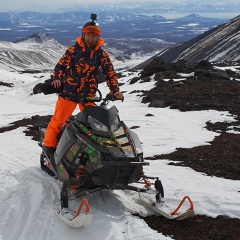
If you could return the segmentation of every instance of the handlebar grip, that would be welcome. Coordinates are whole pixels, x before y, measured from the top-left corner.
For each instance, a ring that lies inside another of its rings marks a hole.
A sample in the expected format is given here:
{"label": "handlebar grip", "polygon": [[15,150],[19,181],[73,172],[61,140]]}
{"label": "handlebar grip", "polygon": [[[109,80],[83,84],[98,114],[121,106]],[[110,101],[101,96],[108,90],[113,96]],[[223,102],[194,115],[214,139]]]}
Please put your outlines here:
{"label": "handlebar grip", "polygon": [[91,96],[84,98],[84,101],[89,102],[97,102],[101,101],[101,98],[99,97],[89,97]]}
{"label": "handlebar grip", "polygon": [[116,100],[116,97],[112,94],[108,93],[110,94],[107,94],[105,99],[107,100],[114,101]]}

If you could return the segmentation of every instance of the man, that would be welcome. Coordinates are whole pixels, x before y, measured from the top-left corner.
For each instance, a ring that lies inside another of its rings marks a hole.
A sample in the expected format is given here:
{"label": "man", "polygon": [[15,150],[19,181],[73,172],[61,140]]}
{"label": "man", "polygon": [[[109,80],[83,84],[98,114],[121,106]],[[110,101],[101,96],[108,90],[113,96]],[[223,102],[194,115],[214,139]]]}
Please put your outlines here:
{"label": "man", "polygon": [[98,85],[97,76],[101,70],[102,71],[110,91],[115,97],[117,99],[123,99],[123,94],[119,91],[119,87],[116,74],[112,63],[109,56],[101,47],[104,43],[104,39],[100,38],[101,32],[100,26],[96,21],[96,14],[91,15],[92,22],[87,22],[82,29],[82,36],[78,38],[76,44],[73,46],[68,48],[55,67],[53,75],[53,80],[51,84],[55,89],[60,88],[62,89],[57,101],[54,115],[49,124],[45,135],[44,144],[44,148],[48,154],[53,154],[56,149],[57,143],[57,137],[63,125],[69,118],[77,106],[78,104],[81,112],[85,106],[94,105],[95,107],[95,103],[87,103],[83,104],[78,101],[85,96],[95,96]]}

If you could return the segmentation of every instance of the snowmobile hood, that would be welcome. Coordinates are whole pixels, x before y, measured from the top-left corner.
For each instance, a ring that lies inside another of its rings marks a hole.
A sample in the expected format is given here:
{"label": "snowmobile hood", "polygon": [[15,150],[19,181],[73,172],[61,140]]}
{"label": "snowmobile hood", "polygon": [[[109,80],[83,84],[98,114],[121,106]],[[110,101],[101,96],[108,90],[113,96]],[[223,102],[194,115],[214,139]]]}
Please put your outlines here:
{"label": "snowmobile hood", "polygon": [[88,106],[81,112],[77,114],[76,119],[78,122],[82,123],[86,126],[89,127],[89,123],[88,123],[87,119],[89,115],[93,117],[102,123],[109,127],[110,127],[112,123],[115,119],[118,114],[118,111],[116,107],[114,106],[108,109],[106,108],[99,108],[91,106]]}

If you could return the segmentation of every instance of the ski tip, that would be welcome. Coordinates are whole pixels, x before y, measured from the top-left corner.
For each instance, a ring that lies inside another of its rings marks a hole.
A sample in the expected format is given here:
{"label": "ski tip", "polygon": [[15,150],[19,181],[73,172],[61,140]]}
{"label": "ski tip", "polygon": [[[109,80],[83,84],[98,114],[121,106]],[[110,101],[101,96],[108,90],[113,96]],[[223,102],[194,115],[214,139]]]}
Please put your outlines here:
{"label": "ski tip", "polygon": [[[79,227],[90,225],[92,222],[92,216],[90,212],[90,206],[87,199],[85,197],[81,202],[80,204],[77,212],[71,209],[65,208],[61,208],[60,200],[54,200],[53,202],[55,206],[54,207],[54,211],[55,215],[59,217],[59,219],[69,226],[75,228],[81,228]],[[85,206],[85,211],[82,211],[84,206]]]}

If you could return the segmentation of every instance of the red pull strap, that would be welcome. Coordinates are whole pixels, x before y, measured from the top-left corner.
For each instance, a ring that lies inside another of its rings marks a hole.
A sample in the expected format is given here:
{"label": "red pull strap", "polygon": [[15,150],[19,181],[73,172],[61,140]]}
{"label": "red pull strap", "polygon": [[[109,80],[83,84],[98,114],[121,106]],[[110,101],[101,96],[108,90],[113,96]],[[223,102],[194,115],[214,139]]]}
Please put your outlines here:
{"label": "red pull strap", "polygon": [[177,215],[177,214],[179,210],[182,206],[186,199],[189,201],[190,205],[189,209],[186,211],[191,210],[195,209],[194,208],[193,202],[192,201],[190,197],[189,196],[185,196],[182,200],[179,205],[176,209],[177,210],[175,210],[170,214],[173,215]]}
{"label": "red pull strap", "polygon": [[84,198],[81,203],[76,214],[72,220],[78,216],[80,215],[78,214],[80,214],[84,204],[86,205],[85,212],[85,213],[89,213],[90,211],[90,206],[87,199],[85,198]]}

